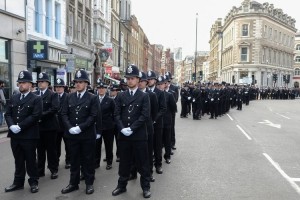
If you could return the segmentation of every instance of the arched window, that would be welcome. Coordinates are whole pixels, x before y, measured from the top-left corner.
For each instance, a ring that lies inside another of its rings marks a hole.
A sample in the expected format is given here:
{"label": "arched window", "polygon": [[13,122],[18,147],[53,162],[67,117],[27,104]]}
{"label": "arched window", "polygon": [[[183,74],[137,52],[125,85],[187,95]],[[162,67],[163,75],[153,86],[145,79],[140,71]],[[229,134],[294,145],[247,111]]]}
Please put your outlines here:
{"label": "arched window", "polygon": [[297,44],[296,49],[296,50],[300,50],[300,44]]}
{"label": "arched window", "polygon": [[300,56],[296,56],[295,62],[300,63]]}

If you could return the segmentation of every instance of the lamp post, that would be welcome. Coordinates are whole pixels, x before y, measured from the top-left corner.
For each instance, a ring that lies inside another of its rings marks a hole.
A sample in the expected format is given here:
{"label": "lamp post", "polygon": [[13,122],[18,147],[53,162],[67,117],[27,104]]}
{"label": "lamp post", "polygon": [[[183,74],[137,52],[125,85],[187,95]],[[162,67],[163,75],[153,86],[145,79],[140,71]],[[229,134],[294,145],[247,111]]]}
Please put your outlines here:
{"label": "lamp post", "polygon": [[198,13],[196,13],[196,37],[195,52],[195,58],[194,62],[195,68],[194,72],[195,74],[195,83],[197,79],[197,77],[196,79],[197,75],[197,34],[198,20]]}

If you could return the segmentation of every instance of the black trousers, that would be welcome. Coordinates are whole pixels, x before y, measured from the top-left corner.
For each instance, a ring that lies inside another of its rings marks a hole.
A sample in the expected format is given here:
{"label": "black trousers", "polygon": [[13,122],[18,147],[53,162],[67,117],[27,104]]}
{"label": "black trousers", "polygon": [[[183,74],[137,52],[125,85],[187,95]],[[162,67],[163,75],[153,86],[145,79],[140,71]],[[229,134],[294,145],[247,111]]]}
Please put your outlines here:
{"label": "black trousers", "polygon": [[164,127],[163,130],[163,142],[165,150],[164,158],[166,159],[170,159],[171,157],[171,127]]}
{"label": "black trousers", "polygon": [[63,137],[64,133],[63,131],[58,131],[57,134],[56,147],[57,145],[57,156],[58,162],[59,164],[61,153],[61,143],[63,139],[65,146],[65,153],[66,151],[65,159],[65,163],[68,164],[70,163],[70,153],[69,146],[67,138]]}
{"label": "black trousers", "polygon": [[176,141],[175,132],[175,125],[176,113],[172,113],[172,118],[171,133],[171,146],[175,146]]}
{"label": "black trousers", "polygon": [[154,164],[156,168],[162,166],[162,142],[163,138],[162,137],[163,131],[161,127],[157,127],[154,123],[154,127],[153,144],[153,148],[155,160],[155,164]]}
{"label": "black trousers", "polygon": [[95,170],[94,166],[95,162],[95,139],[69,139],[71,162],[70,175],[70,184],[73,185],[78,185],[80,181],[80,166],[82,166],[82,172],[85,178],[85,184],[88,185],[93,185],[95,177]]}
{"label": "black trousers", "polygon": [[59,163],[58,165],[57,152],[57,143],[56,145],[57,132],[55,131],[40,131],[40,137],[37,148],[38,160],[38,170],[39,174],[45,174],[45,170],[46,154],[47,156],[48,167],[51,173],[57,172]]}
{"label": "black trousers", "polygon": [[116,144],[116,157],[119,158],[120,157],[119,154],[119,150],[118,145],[119,147],[118,142],[118,130],[117,126],[115,126],[113,131],[114,133]]}
{"label": "black trousers", "polygon": [[181,108],[182,106],[181,111],[181,115],[179,116],[183,117],[186,117],[188,113],[188,102],[186,101],[181,101]]}
{"label": "black trousers", "polygon": [[101,156],[102,140],[104,141],[105,147],[106,156],[107,164],[111,165],[113,160],[113,150],[114,134],[113,129],[108,129],[110,130],[103,130],[101,133],[101,138],[97,139],[96,144],[95,160],[95,164],[96,166],[100,166]]}
{"label": "black trousers", "polygon": [[217,117],[218,115],[218,103],[213,102],[211,103],[210,104],[210,110],[211,118]]}
{"label": "black trousers", "polygon": [[118,187],[121,188],[126,188],[131,171],[132,161],[133,156],[134,156],[137,169],[141,176],[140,179],[140,184],[142,189],[145,190],[149,190],[150,188],[150,176],[148,152],[148,145],[147,141],[125,141],[121,140],[120,142],[119,140],[120,156],[119,172]]}
{"label": "black trousers", "polygon": [[24,185],[25,180],[26,170],[29,177],[28,181],[29,185],[37,185],[38,183],[39,176],[38,175],[38,171],[36,163],[36,149],[38,141],[39,140],[23,139],[13,139],[12,137],[11,142],[11,146],[13,154],[15,161],[15,167],[14,180],[13,184],[20,186],[20,185]]}
{"label": "black trousers", "polygon": [[[201,118],[201,103],[192,103],[193,113],[193,119]],[[173,121],[173,118],[172,119]]]}

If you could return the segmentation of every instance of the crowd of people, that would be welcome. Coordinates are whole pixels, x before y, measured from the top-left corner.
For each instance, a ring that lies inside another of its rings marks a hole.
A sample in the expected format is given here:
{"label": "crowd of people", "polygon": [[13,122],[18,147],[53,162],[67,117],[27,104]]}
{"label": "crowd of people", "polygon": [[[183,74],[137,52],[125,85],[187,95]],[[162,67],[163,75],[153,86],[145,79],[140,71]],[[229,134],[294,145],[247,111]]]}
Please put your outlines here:
{"label": "crowd of people", "polygon": [[51,179],[56,179],[60,176],[58,171],[60,163],[62,140],[65,144],[65,168],[70,170],[70,180],[68,185],[61,190],[62,195],[79,189],[80,180],[84,180],[86,185],[86,194],[94,194],[95,169],[100,167],[102,143],[104,141],[106,170],[111,170],[114,156],[114,142],[116,142],[116,160],[119,164],[119,177],[116,189],[111,194],[115,196],[125,192],[128,181],[136,179],[139,172],[140,182],[144,198],[151,198],[150,183],[155,181],[153,174],[154,169],[157,174],[163,174],[163,158],[166,164],[171,164],[171,157],[176,149],[175,142],[175,117],[177,110],[177,103],[179,95],[178,88],[171,83],[172,76],[169,72],[163,76],[157,76],[154,71],[140,72],[137,66],[131,64],[126,70],[125,78],[121,81],[120,85],[108,85],[99,79],[95,89],[90,88],[90,82],[87,72],[83,70],[76,71],[73,83],[68,89],[63,79],[57,79],[51,90],[49,76],[45,73],[39,73],[37,80],[37,90],[34,89],[32,75],[27,71],[20,71],[18,78],[19,93],[13,95],[9,102],[4,116],[9,130],[8,135],[11,139],[11,146],[15,162],[14,184],[4,189],[6,193],[24,188],[25,176],[27,171],[31,193],[39,192],[38,179],[45,176],[45,170],[49,169]]}

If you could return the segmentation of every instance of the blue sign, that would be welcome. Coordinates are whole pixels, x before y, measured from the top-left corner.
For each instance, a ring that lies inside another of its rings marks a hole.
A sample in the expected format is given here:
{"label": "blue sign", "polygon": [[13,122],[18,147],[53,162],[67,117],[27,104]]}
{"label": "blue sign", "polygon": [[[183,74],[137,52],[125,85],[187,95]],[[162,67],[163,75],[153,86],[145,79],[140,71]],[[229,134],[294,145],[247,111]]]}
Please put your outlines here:
{"label": "blue sign", "polygon": [[29,40],[31,41],[27,41],[27,54],[28,60],[48,60],[48,41],[37,41]]}

